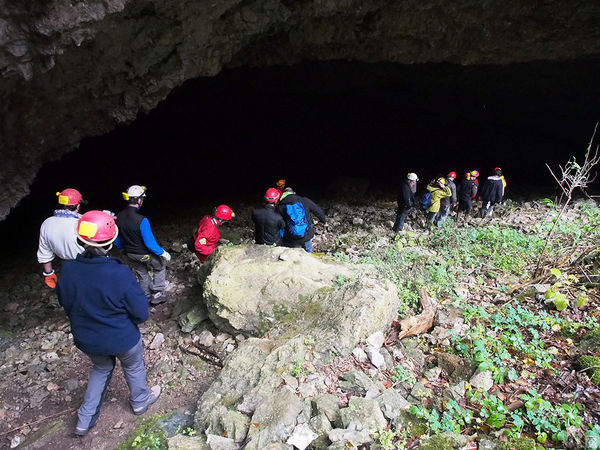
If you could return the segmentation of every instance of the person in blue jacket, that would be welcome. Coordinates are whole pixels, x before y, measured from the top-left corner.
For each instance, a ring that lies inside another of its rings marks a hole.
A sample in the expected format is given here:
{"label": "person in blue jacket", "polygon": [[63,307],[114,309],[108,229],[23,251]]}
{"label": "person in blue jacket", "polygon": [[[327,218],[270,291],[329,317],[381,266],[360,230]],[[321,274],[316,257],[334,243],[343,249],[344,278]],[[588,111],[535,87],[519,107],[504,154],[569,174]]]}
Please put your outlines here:
{"label": "person in blue jacket", "polygon": [[[120,231],[119,236],[115,242],[115,246],[124,251],[131,263],[133,269],[137,275],[141,287],[151,304],[155,305],[165,302],[166,298],[163,293],[166,286],[166,263],[172,258],[168,252],[159,246],[151,230],[149,220],[139,212],[146,196],[146,186],[132,185],[122,194],[124,199],[129,204],[117,214],[116,223]],[[149,274],[151,269],[153,273],[153,277]]]}
{"label": "person in blue jacket", "polygon": [[147,299],[130,270],[120,259],[106,256],[118,234],[118,229],[111,215],[102,211],[89,211],[82,216],[77,224],[77,236],[85,251],[72,260],[65,261],[56,288],[58,299],[69,318],[75,346],[89,357],[93,365],[83,401],[78,411],[78,420],[75,430],[76,435],[83,436],[96,424],[111,376],[115,366],[115,359],[119,358],[130,392],[130,403],[135,415],[143,414],[160,396],[161,390],[159,385],[148,389],[143,356],[143,345],[138,325],[147,320],[149,315]]}

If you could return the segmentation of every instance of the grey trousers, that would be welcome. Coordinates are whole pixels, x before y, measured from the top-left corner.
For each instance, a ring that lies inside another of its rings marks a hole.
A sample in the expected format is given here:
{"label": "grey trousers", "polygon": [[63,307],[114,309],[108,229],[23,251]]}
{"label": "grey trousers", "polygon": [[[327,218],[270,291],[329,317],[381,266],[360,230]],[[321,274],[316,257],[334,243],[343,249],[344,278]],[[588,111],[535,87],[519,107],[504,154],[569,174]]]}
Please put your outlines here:
{"label": "grey trousers", "polygon": [[95,425],[100,413],[101,408],[115,365],[115,358],[119,358],[130,392],[130,403],[133,409],[143,406],[151,394],[146,382],[146,373],[144,363],[142,338],[128,351],[117,355],[111,356],[87,355],[91,360],[93,365],[84,399],[78,411],[78,419],[77,428],[87,429]]}
{"label": "grey trousers", "polygon": [[[149,254],[141,255],[128,253],[127,255],[138,278],[140,286],[147,297],[156,292],[162,292],[166,285],[166,264],[162,258],[153,254]],[[149,274],[151,269],[153,272],[153,277]]]}

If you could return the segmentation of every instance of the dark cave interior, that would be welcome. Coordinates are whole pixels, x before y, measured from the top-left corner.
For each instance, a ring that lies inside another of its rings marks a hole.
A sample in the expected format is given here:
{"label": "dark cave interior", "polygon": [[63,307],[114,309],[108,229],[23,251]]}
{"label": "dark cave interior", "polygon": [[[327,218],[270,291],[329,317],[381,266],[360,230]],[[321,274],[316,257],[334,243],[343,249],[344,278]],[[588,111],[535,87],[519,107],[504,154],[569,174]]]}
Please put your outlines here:
{"label": "dark cave interior", "polygon": [[513,192],[523,192],[535,185],[553,192],[553,182],[543,163],[562,164],[571,156],[582,158],[600,114],[600,61],[571,61],[559,63],[541,62],[496,66],[366,64],[345,62],[307,63],[291,67],[226,69],[216,77],[191,80],[176,89],[150,113],[138,116],[137,120],[104,136],[86,138],[78,148],[60,160],[43,166],[31,188],[31,192],[0,225],[5,251],[35,252],[39,225],[55,209],[55,192],[67,187],[77,187],[89,201],[86,209],[120,209],[120,194],[129,184],[144,184],[150,189],[144,212],[157,220],[172,220],[181,208],[230,202],[260,203],[264,190],[280,178],[286,178],[291,187],[316,199],[328,198],[328,183],[340,177],[368,178],[372,193],[386,192],[393,201],[398,178],[410,170],[419,173],[421,186],[438,173],[478,169],[485,178],[494,166],[502,166]]}

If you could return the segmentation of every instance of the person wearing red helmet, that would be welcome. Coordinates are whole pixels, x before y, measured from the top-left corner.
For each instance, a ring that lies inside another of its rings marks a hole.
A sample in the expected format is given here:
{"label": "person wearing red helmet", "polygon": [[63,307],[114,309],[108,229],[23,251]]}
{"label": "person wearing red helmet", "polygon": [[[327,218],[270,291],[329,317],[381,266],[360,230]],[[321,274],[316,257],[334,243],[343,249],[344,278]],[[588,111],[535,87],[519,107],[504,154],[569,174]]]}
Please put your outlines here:
{"label": "person wearing red helmet", "polygon": [[83,252],[83,247],[77,242],[76,225],[80,217],[79,211],[80,205],[84,203],[81,193],[75,189],[69,188],[55,194],[58,196],[59,209],[55,210],[52,216],[46,219],[41,225],[37,255],[38,262],[42,264],[43,270],[44,280],[47,286],[54,290],[57,280],[57,276],[53,268],[52,262],[57,256],[63,260],[73,260],[79,253]]}
{"label": "person wearing red helmet", "polygon": [[479,215],[483,218],[492,214],[495,205],[502,203],[504,187],[502,178],[502,172],[500,168],[496,168],[494,171],[494,175],[488,177],[483,184],[480,193],[482,200],[482,208]]}
{"label": "person wearing red helmet", "polygon": [[253,210],[252,217],[255,227],[254,235],[256,244],[275,245],[280,245],[282,240],[282,231],[285,227],[285,223],[283,218],[275,207],[281,196],[280,192],[275,188],[268,188],[264,196],[265,203],[259,208]]}
{"label": "person wearing red helmet", "polygon": [[499,167],[495,167],[494,170],[494,174],[500,173],[499,178],[501,179],[503,187],[502,190],[502,195],[504,196],[507,183],[503,174],[502,173],[502,169]]}
{"label": "person wearing red helmet", "polygon": [[456,178],[456,173],[452,171],[448,173],[445,179],[446,183],[446,186],[450,188],[451,192],[451,196],[442,198],[440,205],[440,215],[438,221],[438,226],[442,226],[445,221],[449,215],[451,210],[457,203],[457,191],[456,184],[453,182]]}
{"label": "person wearing red helmet", "polygon": [[219,227],[224,223],[236,216],[229,206],[223,204],[216,207],[211,215],[204,216],[199,222],[197,230],[193,236],[193,250],[201,262],[204,263],[208,257],[215,249],[220,238],[220,234]]}
{"label": "person wearing red helmet", "polygon": [[474,188],[474,193],[471,198],[474,199],[477,195],[479,187],[479,183],[478,178],[480,174],[477,170],[472,170],[470,173],[470,178],[473,182],[475,189]]}
{"label": "person wearing red helmet", "polygon": [[115,365],[115,360],[119,358],[130,392],[129,400],[134,414],[142,414],[160,397],[161,389],[158,385],[148,389],[143,354],[143,345],[138,325],[147,320],[149,315],[147,298],[128,267],[119,259],[106,256],[119,232],[112,215],[103,211],[89,211],[81,216],[76,225],[76,234],[85,251],[72,260],[65,262],[56,288],[59,301],[69,318],[75,346],[87,355],[93,364],[84,399],[79,409],[75,435],[84,436],[96,424]]}
{"label": "person wearing red helmet", "polygon": [[[163,292],[166,286],[166,264],[171,258],[170,254],[158,244],[152,232],[149,220],[139,212],[146,197],[146,186],[132,185],[122,195],[123,199],[127,202],[127,206],[117,214],[117,224],[121,232],[115,243],[116,248],[124,250],[139,280],[141,286],[151,304],[156,305],[166,302],[166,298]],[[154,276],[149,275],[151,270]]]}

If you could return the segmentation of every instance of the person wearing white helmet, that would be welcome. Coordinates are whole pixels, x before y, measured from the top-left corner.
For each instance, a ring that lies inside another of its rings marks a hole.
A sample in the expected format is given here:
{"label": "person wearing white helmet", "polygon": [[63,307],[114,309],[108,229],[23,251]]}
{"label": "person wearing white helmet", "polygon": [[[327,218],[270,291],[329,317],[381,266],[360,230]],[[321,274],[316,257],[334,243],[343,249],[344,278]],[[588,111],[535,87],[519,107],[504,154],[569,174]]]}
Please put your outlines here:
{"label": "person wearing white helmet", "polygon": [[[115,241],[115,246],[124,251],[130,261],[133,268],[138,277],[141,288],[149,299],[151,304],[156,305],[163,303],[166,299],[163,292],[166,286],[166,263],[172,258],[168,252],[159,246],[151,230],[149,220],[139,212],[146,196],[146,186],[132,185],[122,195],[127,204],[125,208],[117,214],[116,222],[120,232],[118,237]],[[153,277],[149,274],[151,269],[153,273]]]}
{"label": "person wearing white helmet", "polygon": [[409,214],[411,209],[416,205],[415,201],[416,185],[419,178],[415,173],[408,173],[406,177],[401,182],[398,191],[397,203],[398,208],[395,222],[393,226],[393,231],[397,233],[404,231],[404,223]]}

